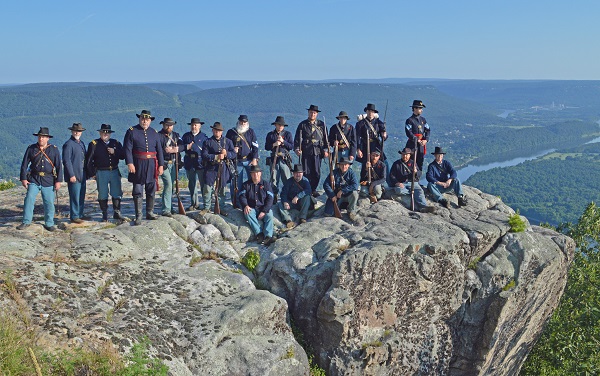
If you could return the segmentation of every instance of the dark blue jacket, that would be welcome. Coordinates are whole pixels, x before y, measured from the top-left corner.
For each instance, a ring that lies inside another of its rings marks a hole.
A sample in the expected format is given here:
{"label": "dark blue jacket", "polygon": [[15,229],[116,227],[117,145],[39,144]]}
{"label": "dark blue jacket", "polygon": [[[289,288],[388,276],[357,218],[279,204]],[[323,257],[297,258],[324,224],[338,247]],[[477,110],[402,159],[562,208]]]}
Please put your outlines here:
{"label": "dark blue jacket", "polygon": [[333,174],[334,175],[335,191],[331,188],[331,181],[329,177],[325,178],[323,185],[327,197],[331,198],[341,189],[343,196],[347,196],[354,191],[358,190],[359,183],[355,174],[351,166],[344,175],[339,168],[334,169]]}
{"label": "dark blue jacket", "polygon": [[[376,118],[371,121],[371,125],[370,127],[366,117],[356,124],[356,132],[358,143],[358,147],[363,153],[363,158],[357,158],[357,161],[363,163],[368,159],[367,150],[367,140],[370,140],[369,148],[372,152],[375,148],[382,149],[380,136],[386,131],[386,126],[380,119]],[[381,158],[382,162],[386,160],[385,153],[382,153]],[[371,130],[371,126],[375,132],[375,133]]]}
{"label": "dark blue jacket", "polygon": [[[429,141],[430,128],[426,120],[423,116],[417,116],[413,114],[413,115],[406,120],[405,125],[405,132],[408,139],[406,145],[407,148],[415,149],[414,137],[418,134],[422,134],[422,139]],[[419,148],[423,149],[422,147]],[[423,150],[420,151],[423,152]]]}
{"label": "dark blue jacket", "polygon": [[[384,163],[380,160],[378,160],[377,164],[373,165],[371,169],[371,184],[374,186],[384,184],[386,181],[386,167]],[[368,181],[368,171],[366,167],[366,163],[363,163],[361,168],[360,181]]]}
{"label": "dark blue jacket", "polygon": [[202,153],[202,146],[208,138],[204,133],[200,132],[194,136],[191,132],[186,132],[182,137],[182,141],[185,146],[193,142],[192,146],[188,151],[186,147],[184,158],[184,168],[187,170],[196,170],[203,169],[201,153]]}
{"label": "dark blue jacket", "polygon": [[[205,184],[210,186],[214,185],[217,179],[219,169],[220,161],[217,157],[224,148],[227,150],[227,159],[234,161],[236,157],[236,154],[234,150],[234,146],[231,140],[225,137],[221,137],[219,141],[216,140],[214,135],[206,140],[202,147],[202,159],[205,166]],[[223,161],[221,181],[221,187],[226,187],[231,177],[229,169],[227,166],[227,161]]]}
{"label": "dark blue jacket", "polygon": [[267,213],[270,211],[273,204],[274,196],[271,186],[266,180],[261,180],[258,184],[254,184],[251,179],[243,183],[242,187],[238,195],[240,205],[243,209],[246,205],[256,210],[257,215],[262,212]]}
{"label": "dark blue jacket", "polygon": [[[279,147],[279,154],[278,158],[283,156],[293,150],[294,147],[293,142],[292,133],[286,130],[283,130],[281,133],[283,139],[283,143]],[[268,133],[266,137],[265,144],[265,151],[271,151],[271,157],[274,157],[275,149],[277,148],[272,145],[277,141],[279,134],[274,130]]]}
{"label": "dark blue jacket", "polygon": [[[325,139],[327,130],[324,123],[317,119],[314,124],[311,124],[307,118],[298,125],[294,139],[294,150],[302,148],[301,149],[304,156],[315,156],[322,157],[324,152],[328,150],[328,146]],[[302,145],[299,145],[301,141]]]}
{"label": "dark blue jacket", "polygon": [[292,175],[284,184],[281,193],[281,202],[291,204],[292,199],[297,196],[299,200],[303,198],[303,197],[311,195],[312,191],[310,184],[307,178],[303,176],[300,182],[296,182]]}
{"label": "dark blue jacket", "polygon": [[85,166],[86,148],[82,140],[77,141],[72,137],[64,143],[62,150],[62,156],[64,168],[64,179],[67,183],[71,177],[75,176],[78,183],[86,180]]}
{"label": "dark blue jacket", "polygon": [[[393,187],[398,183],[403,183],[412,182],[413,160],[411,159],[406,163],[404,163],[401,158],[400,160],[395,161],[391,168],[390,173],[390,183]],[[419,181],[422,174],[422,171],[417,168],[417,173],[415,178],[415,182]]]}
{"label": "dark blue jacket", "polygon": [[237,154],[237,160],[242,161],[251,161],[254,159],[258,159],[258,145],[257,138],[253,129],[251,128],[248,129],[245,134],[239,134],[235,128],[233,128],[228,130],[225,137],[229,139],[233,142],[234,147],[240,147],[239,151]]}
{"label": "dark blue jacket", "polygon": [[450,162],[444,159],[440,166],[434,161],[429,164],[426,176],[426,178],[429,183],[444,182],[450,179],[457,179],[457,174],[455,170]]}
{"label": "dark blue jacket", "polygon": [[[169,136],[163,128],[158,133],[160,136],[160,140],[163,151],[165,166],[170,161],[175,164],[175,160],[180,161],[180,154],[185,148],[183,142],[178,133],[173,131]],[[178,153],[171,154],[164,151],[167,146],[175,146],[176,144],[178,147]]]}
{"label": "dark blue jacket", "polygon": [[[124,138],[125,160],[126,164],[134,164],[136,170],[135,174],[129,174],[128,181],[137,184],[141,184],[150,183],[156,180],[155,177],[156,163],[161,167],[164,163],[163,151],[160,141],[160,137],[156,130],[150,127],[145,131],[139,124],[129,128],[126,133]],[[155,159],[145,157],[138,153],[155,153]]]}
{"label": "dark blue jacket", "polygon": [[20,180],[26,180],[32,183],[47,187],[53,186],[55,182],[63,182],[62,164],[59,149],[54,145],[48,143],[46,150],[42,153],[37,143],[28,146],[23,159],[20,171]]}
{"label": "dark blue jacket", "polygon": [[[86,158],[86,170],[87,176],[91,177],[95,176],[98,170],[114,170],[118,169],[119,160],[124,160],[124,149],[119,141],[111,138],[107,144],[100,138],[97,139],[93,140],[89,143]],[[115,148],[115,153],[111,155],[108,152],[108,148]]]}
{"label": "dark blue jacket", "polygon": [[[329,136],[329,142],[332,149],[335,145],[335,141],[338,140],[338,145],[339,151],[344,151],[349,148],[349,156],[356,157],[357,145],[357,138],[356,131],[353,125],[346,123],[343,127],[338,123],[330,127]],[[350,145],[346,145],[344,139],[341,135],[338,127],[341,129]]]}

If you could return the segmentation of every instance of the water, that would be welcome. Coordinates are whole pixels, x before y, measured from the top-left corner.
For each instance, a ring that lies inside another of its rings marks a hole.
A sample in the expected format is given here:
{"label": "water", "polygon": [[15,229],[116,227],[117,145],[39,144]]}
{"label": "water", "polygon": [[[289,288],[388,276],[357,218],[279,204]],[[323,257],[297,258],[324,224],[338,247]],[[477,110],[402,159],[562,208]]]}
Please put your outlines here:
{"label": "water", "polygon": [[523,157],[519,157],[505,161],[489,163],[490,164],[476,165],[469,165],[456,171],[461,182],[465,182],[469,177],[477,172],[484,171],[497,167],[508,167],[517,165],[526,161],[535,159],[550,153],[557,149],[548,149],[529,156]]}

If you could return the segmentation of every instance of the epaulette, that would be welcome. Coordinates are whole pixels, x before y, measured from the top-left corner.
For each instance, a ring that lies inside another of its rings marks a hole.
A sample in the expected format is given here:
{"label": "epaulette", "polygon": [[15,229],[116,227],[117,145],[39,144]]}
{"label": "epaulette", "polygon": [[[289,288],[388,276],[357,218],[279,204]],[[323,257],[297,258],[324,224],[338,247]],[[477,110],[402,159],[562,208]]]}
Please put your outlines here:
{"label": "epaulette", "polygon": [[94,145],[96,145],[97,141],[96,143],[96,140],[92,140],[91,143]]}
{"label": "epaulette", "polygon": [[133,129],[133,126],[128,129],[132,131],[133,131],[134,127]]}

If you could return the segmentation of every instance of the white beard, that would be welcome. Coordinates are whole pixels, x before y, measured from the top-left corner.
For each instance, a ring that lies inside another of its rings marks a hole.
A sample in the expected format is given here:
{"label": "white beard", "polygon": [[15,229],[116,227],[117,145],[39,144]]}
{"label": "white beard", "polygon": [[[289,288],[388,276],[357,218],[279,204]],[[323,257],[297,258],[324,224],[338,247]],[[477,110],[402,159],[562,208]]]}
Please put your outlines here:
{"label": "white beard", "polygon": [[236,129],[239,134],[243,134],[247,132],[250,127],[249,121],[245,126],[238,123],[236,126]]}

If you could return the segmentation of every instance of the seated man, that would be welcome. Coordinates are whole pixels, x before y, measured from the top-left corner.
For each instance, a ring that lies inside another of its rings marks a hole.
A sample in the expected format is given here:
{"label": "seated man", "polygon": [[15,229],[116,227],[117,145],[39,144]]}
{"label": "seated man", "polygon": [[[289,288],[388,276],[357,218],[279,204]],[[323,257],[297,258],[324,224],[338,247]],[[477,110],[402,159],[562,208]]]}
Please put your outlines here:
{"label": "seated man", "polygon": [[281,193],[280,199],[278,206],[282,219],[288,228],[292,228],[296,225],[292,220],[289,210],[291,209],[295,209],[299,210],[299,224],[305,223],[306,221],[311,202],[311,188],[310,183],[307,178],[303,176],[302,164],[295,164],[293,170],[293,177],[288,179],[284,184]]}
{"label": "seated man", "polygon": [[[381,199],[383,192],[383,186],[386,181],[386,166],[380,159],[381,154],[380,150],[376,148],[375,150],[371,151],[370,156],[368,161],[362,165],[360,176],[360,196],[364,197],[368,197],[372,194],[377,200]],[[369,185],[369,168],[370,170],[370,179],[371,183]],[[376,200],[372,201],[376,203]]]}
{"label": "seated man", "polygon": [[461,183],[457,177],[457,173],[450,162],[444,159],[445,153],[442,148],[436,146],[433,153],[435,160],[429,164],[426,176],[428,183],[428,189],[434,197],[435,201],[447,208],[449,207],[449,203],[443,196],[444,193],[454,190],[454,191],[458,198],[458,206],[467,206],[467,200],[463,193]]}
{"label": "seated man", "polygon": [[340,207],[343,202],[348,204],[347,208],[349,217],[352,221],[355,221],[357,217],[356,212],[356,206],[358,199],[358,181],[354,172],[350,167],[351,163],[348,158],[342,157],[338,162],[338,167],[333,171],[334,181],[333,187],[330,177],[327,177],[324,182],[323,187],[328,198],[325,207],[325,216],[332,216],[334,211],[333,204],[335,201]]}
{"label": "seated man", "polygon": [[423,190],[419,184],[422,172],[414,163],[413,152],[411,148],[406,148],[399,152],[401,155],[401,159],[395,161],[391,168],[390,175],[390,180],[392,191],[391,195],[394,200],[402,202],[401,197],[406,195],[410,196],[411,187],[413,179],[413,173],[415,174],[414,179],[414,190],[413,190],[415,205],[415,210],[419,210],[422,212],[433,212],[433,206],[427,206]]}
{"label": "seated man", "polygon": [[[250,226],[253,233],[256,237],[256,242],[268,245],[272,243],[276,240],[273,236],[273,215],[271,209],[273,203],[274,195],[271,186],[266,180],[262,180],[262,171],[258,165],[254,165],[250,167],[250,179],[244,182],[238,195],[240,207],[243,208],[244,215]],[[259,220],[263,220],[263,230],[261,231]]]}

